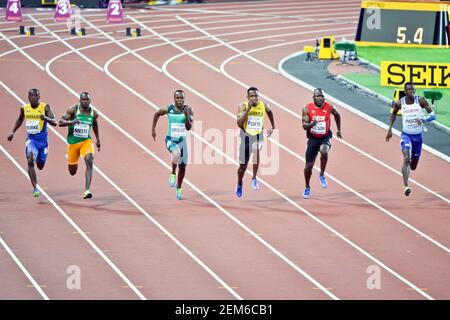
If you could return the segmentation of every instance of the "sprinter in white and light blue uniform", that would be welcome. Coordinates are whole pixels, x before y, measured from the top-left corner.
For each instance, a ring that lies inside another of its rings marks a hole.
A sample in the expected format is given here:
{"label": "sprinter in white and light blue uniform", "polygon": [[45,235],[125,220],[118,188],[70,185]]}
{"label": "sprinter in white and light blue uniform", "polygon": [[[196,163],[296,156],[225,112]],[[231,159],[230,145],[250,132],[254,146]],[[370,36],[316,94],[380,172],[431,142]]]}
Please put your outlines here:
{"label": "sprinter in white and light blue uniform", "polygon": [[[392,127],[395,121],[398,111],[401,110],[402,118],[401,148],[403,153],[404,159],[402,168],[402,172],[404,183],[404,192],[406,196],[410,196],[411,190],[408,184],[410,170],[416,170],[420,158],[422,147],[422,139],[423,123],[434,121],[436,117],[434,112],[426,100],[422,97],[415,95],[415,89],[413,83],[407,82],[404,86],[405,95],[402,99],[398,100],[394,103],[393,109],[390,120],[390,124],[386,138],[387,142],[392,136]],[[428,115],[423,116],[423,108],[427,111]]]}

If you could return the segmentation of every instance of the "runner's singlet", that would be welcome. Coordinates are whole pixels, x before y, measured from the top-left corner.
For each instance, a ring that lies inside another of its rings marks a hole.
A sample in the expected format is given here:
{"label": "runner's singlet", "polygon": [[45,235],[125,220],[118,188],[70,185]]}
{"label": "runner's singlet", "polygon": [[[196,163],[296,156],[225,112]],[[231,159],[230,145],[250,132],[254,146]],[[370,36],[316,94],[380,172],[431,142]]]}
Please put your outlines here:
{"label": "runner's singlet", "polygon": [[309,130],[309,134],[316,138],[320,138],[328,135],[330,128],[330,122],[331,106],[328,102],[324,102],[324,105],[320,108],[321,107],[316,107],[314,103],[310,103],[306,106],[308,114],[310,121],[316,120],[317,121],[316,125]]}
{"label": "runner's singlet", "polygon": [[415,95],[413,104],[407,104],[405,98],[407,97],[403,97],[400,101],[401,102],[402,124],[403,132],[409,134],[418,134],[422,132],[422,124],[418,124],[416,120],[421,119],[423,115],[422,108],[419,103],[419,96]]}
{"label": "runner's singlet", "polygon": [[168,106],[168,111],[167,115],[168,119],[168,129],[167,136],[174,140],[178,141],[183,140],[186,136],[186,125],[185,127],[186,117],[184,111],[177,111],[176,107],[172,104]]}
{"label": "runner's singlet", "polygon": [[91,105],[91,111],[88,115],[80,113],[80,106],[78,103],[75,118],[80,120],[80,124],[70,125],[69,126],[67,138],[67,144],[74,144],[85,141],[85,140],[90,139],[90,130],[93,124],[94,118],[94,110]]}
{"label": "runner's singlet", "polygon": [[[245,132],[249,134],[254,136],[261,133],[263,129],[264,118],[265,112],[265,106],[263,102],[259,100],[258,104],[249,111],[247,120],[244,124],[244,128]],[[249,108],[249,103],[248,101],[244,102],[244,103],[246,110]]]}
{"label": "runner's singlet", "polygon": [[45,120],[41,120],[40,117],[41,115],[45,115],[45,109],[46,103],[40,102],[37,108],[33,108],[30,103],[24,106],[24,115],[25,119],[28,138],[37,141],[41,141],[47,138],[47,124]]}

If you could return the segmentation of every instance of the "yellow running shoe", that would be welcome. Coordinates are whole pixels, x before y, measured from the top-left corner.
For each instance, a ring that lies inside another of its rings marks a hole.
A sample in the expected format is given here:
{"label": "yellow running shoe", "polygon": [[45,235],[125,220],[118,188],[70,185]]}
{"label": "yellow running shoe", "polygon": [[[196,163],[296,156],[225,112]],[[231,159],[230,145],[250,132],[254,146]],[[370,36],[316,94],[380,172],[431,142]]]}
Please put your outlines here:
{"label": "yellow running shoe", "polygon": [[182,188],[177,188],[176,191],[176,197],[178,200],[182,200]]}
{"label": "yellow running shoe", "polygon": [[175,174],[171,174],[169,178],[169,184],[170,188],[173,188],[175,186],[176,182],[176,176]]}

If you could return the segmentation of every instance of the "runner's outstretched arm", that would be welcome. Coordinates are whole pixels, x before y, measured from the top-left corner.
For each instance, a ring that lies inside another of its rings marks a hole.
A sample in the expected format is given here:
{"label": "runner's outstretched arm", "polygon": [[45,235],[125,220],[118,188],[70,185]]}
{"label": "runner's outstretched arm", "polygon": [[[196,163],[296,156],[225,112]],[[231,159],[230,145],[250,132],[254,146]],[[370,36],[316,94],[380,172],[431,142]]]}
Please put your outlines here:
{"label": "runner's outstretched arm", "polygon": [[24,118],[24,109],[25,108],[21,107],[18,119],[17,119],[13,128],[9,135],[8,134],[7,140],[10,141],[13,139],[14,135],[18,128],[22,125]]}
{"label": "runner's outstretched arm", "polygon": [[97,147],[98,151],[100,151],[101,144],[100,141],[99,129],[97,120],[98,118],[98,114],[94,109],[94,118],[92,128],[94,133],[96,137],[96,143],[95,143]]}
{"label": "runner's outstretched arm", "polygon": [[156,139],[156,126],[160,116],[166,115],[168,111],[167,107],[163,107],[165,108],[161,108],[154,114],[152,126],[152,136],[155,141]]}

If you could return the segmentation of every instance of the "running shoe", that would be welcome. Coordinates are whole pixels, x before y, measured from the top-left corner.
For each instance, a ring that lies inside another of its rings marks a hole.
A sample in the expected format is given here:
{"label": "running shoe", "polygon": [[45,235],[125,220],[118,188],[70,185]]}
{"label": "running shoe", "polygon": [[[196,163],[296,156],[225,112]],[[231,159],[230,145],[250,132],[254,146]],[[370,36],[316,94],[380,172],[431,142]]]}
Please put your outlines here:
{"label": "running shoe", "polygon": [[407,186],[405,186],[403,187],[405,196],[409,196],[411,193],[411,188]]}
{"label": "running shoe", "polygon": [[257,180],[258,179],[252,179],[251,184],[252,188],[255,190],[259,190],[260,188],[260,186]]}
{"label": "running shoe", "polygon": [[176,191],[176,197],[178,200],[182,200],[182,188],[177,188]]}
{"label": "running shoe", "polygon": [[86,190],[83,195],[83,199],[89,199],[93,197],[92,193],[88,190]]}
{"label": "running shoe", "polygon": [[242,186],[237,185],[235,193],[237,197],[242,197],[243,190]]}
{"label": "running shoe", "polygon": [[33,197],[40,197],[40,193],[41,194],[37,187],[35,187],[33,191]]}
{"label": "running shoe", "polygon": [[305,199],[309,199],[311,195],[311,192],[310,187],[306,187],[304,190],[303,197]]}
{"label": "running shoe", "polygon": [[169,184],[170,188],[173,188],[175,186],[176,180],[176,174],[171,174],[169,178]]}
{"label": "running shoe", "polygon": [[320,181],[322,189],[323,188],[327,188],[328,184],[327,180],[325,176],[319,176]]}

